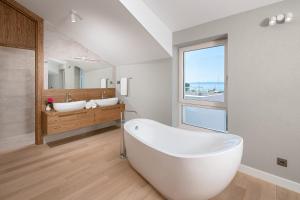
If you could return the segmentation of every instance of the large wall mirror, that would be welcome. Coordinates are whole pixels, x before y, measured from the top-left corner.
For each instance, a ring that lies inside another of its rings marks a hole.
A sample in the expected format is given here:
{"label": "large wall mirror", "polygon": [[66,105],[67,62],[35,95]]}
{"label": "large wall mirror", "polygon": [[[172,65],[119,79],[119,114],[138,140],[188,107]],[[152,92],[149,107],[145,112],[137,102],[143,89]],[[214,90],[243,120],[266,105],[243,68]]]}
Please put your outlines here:
{"label": "large wall mirror", "polygon": [[100,88],[111,88],[115,87],[115,66],[105,61],[99,56],[77,42],[61,33],[49,23],[45,23],[45,35],[44,39],[45,43],[44,75],[44,89],[77,89]]}
{"label": "large wall mirror", "polygon": [[67,60],[62,60],[50,58],[45,60],[44,69],[45,75],[44,79],[44,83],[45,89],[76,89],[99,88],[114,88],[115,82],[113,75],[114,70],[112,66],[102,61],[87,61]]}

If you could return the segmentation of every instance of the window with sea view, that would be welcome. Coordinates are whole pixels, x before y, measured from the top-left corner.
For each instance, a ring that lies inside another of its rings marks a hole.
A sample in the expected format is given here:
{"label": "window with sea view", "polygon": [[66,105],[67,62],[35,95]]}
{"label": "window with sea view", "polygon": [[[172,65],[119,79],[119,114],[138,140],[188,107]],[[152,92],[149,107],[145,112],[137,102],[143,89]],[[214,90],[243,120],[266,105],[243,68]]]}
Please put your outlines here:
{"label": "window with sea view", "polygon": [[184,99],[192,99],[205,101],[220,102],[224,102],[224,45],[219,46],[196,50],[192,51],[184,52]]}
{"label": "window with sea view", "polygon": [[180,65],[180,79],[181,85],[179,93],[180,93],[180,107],[181,111],[180,124],[196,127],[204,128],[224,132],[227,130],[226,92],[226,40],[217,40],[188,47],[180,48],[180,59],[179,57]]}

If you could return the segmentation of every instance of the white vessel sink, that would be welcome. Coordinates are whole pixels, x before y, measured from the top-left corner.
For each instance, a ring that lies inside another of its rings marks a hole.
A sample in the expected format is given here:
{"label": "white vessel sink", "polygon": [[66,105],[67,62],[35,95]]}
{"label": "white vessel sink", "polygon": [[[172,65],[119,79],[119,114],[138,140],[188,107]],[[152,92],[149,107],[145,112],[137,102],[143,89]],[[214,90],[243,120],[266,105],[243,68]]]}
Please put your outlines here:
{"label": "white vessel sink", "polygon": [[118,98],[116,97],[114,98],[100,99],[94,100],[97,104],[97,105],[101,107],[108,106],[116,105],[118,102]]}
{"label": "white vessel sink", "polygon": [[58,103],[54,103],[53,105],[55,110],[59,112],[66,112],[78,110],[83,109],[86,105],[86,101],[76,101],[74,102]]}

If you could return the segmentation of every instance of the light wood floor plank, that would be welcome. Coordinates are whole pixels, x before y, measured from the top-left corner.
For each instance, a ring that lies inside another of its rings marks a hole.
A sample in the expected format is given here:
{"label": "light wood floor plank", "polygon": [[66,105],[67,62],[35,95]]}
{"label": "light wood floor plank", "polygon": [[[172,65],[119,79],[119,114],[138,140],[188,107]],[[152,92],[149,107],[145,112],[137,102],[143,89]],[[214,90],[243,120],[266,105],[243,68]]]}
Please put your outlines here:
{"label": "light wood floor plank", "polygon": [[276,196],[277,194],[277,200],[300,200],[300,194],[298,193],[293,192],[281,187],[277,186],[277,191]]}
{"label": "light wood floor plank", "polygon": [[[0,199],[3,200],[102,200],[163,200],[164,198],[135,171],[130,166],[128,161],[119,159],[120,129],[116,128],[110,128],[103,130],[93,132],[44,145],[38,146],[32,145],[15,150],[6,151],[0,152]],[[300,195],[285,189],[249,176],[241,173],[238,173],[230,185],[219,195],[211,200],[300,200]]]}

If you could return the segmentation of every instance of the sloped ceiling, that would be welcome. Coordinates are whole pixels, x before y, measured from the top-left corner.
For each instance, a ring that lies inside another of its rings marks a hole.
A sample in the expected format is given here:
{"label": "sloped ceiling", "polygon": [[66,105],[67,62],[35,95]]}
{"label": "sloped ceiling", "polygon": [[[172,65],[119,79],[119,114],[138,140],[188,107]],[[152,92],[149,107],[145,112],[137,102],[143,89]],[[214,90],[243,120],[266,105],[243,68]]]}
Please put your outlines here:
{"label": "sloped ceiling", "polygon": [[82,45],[77,42],[76,41],[57,31],[55,27],[50,24],[46,22],[45,24],[44,22],[44,55],[46,60],[49,59],[61,60],[62,61],[68,60],[72,60],[76,57],[81,56],[88,57],[86,58],[97,60],[101,60],[101,57],[94,53],[90,51]]}
{"label": "sloped ceiling", "polygon": [[[138,63],[170,57],[172,53],[172,32],[173,32],[204,23],[278,2],[283,0],[17,0],[17,1],[42,17],[58,31],[79,43],[101,58],[101,59],[114,65],[122,65]],[[83,20],[76,23],[71,22],[69,14],[72,9],[76,10]]]}
{"label": "sloped ceiling", "polygon": [[[169,57],[168,53],[163,49],[160,45],[129,12],[118,0],[18,0],[18,2],[44,18],[47,22],[53,25],[60,32],[78,42],[99,56],[104,60],[115,65],[123,65],[165,58]],[[76,10],[83,20],[76,23],[71,23],[69,15],[71,9]]]}
{"label": "sloped ceiling", "polygon": [[177,31],[191,27],[211,21],[250,10],[271,4],[282,1],[283,0],[142,0],[173,32]]}
{"label": "sloped ceiling", "polygon": [[173,34],[171,30],[165,25],[157,15],[153,13],[153,12],[143,1],[139,0],[134,1],[132,0],[119,0],[128,10],[140,23],[159,43],[168,53],[171,57],[173,53],[173,46],[172,42],[173,38]]}

